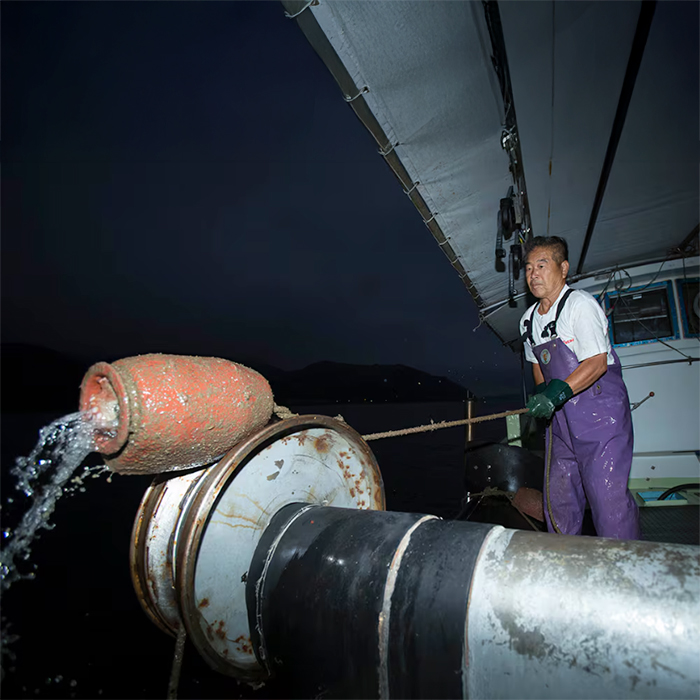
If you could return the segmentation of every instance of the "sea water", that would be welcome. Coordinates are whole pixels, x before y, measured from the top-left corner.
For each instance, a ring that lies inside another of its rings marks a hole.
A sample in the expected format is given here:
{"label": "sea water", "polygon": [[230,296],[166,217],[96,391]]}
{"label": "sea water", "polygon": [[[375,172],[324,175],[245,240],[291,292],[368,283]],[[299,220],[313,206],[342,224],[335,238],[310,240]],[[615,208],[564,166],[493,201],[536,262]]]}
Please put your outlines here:
{"label": "sea water", "polygon": [[41,529],[51,529],[50,519],[60,496],[84,489],[83,480],[88,474],[97,475],[104,471],[108,471],[106,467],[86,467],[78,477],[74,475],[90,452],[94,451],[94,423],[89,415],[79,412],[59,418],[41,430],[38,442],[28,457],[18,457],[10,473],[16,478],[18,496],[7,498],[10,504],[17,498],[25,500],[28,504],[16,528],[4,527],[2,533],[2,545],[0,549],[0,568],[1,588],[4,593],[16,581],[23,578],[33,578],[34,572],[21,572],[17,564],[29,560],[32,544]]}

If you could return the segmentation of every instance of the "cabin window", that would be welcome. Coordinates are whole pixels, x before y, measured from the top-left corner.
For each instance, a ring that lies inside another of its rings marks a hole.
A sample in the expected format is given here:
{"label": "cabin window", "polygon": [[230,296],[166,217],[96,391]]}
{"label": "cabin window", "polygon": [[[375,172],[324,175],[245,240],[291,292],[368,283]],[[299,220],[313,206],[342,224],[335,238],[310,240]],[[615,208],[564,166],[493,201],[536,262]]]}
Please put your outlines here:
{"label": "cabin window", "polygon": [[673,291],[670,282],[640,288],[606,294],[606,307],[608,314],[613,345],[623,345],[643,343],[679,338],[674,302]]}
{"label": "cabin window", "polygon": [[700,334],[700,280],[697,278],[691,279],[676,280],[677,288],[681,311],[681,315],[684,335],[687,337],[698,337]]}

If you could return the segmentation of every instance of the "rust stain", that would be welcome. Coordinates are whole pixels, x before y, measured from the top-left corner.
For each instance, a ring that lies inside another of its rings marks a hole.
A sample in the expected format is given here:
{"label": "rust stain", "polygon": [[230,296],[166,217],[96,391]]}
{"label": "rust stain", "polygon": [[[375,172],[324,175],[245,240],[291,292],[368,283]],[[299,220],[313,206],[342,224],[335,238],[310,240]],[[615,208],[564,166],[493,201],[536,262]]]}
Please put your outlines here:
{"label": "rust stain", "polygon": [[226,512],[221,509],[215,514],[218,516],[222,516],[225,518],[247,521],[254,525],[256,525],[258,521],[256,518],[246,516],[239,514],[232,510],[231,512]]}
{"label": "rust stain", "polygon": [[[255,507],[263,513],[268,512],[260,504],[260,503],[255,500],[250,496],[248,494],[242,493],[239,498],[244,498],[251,502]],[[222,511],[218,511],[223,513],[227,517],[242,517],[240,516],[236,516],[235,512],[230,513],[226,513]],[[251,519],[250,520],[252,522],[256,522]]]}
{"label": "rust stain", "polygon": [[304,445],[306,441],[308,436],[305,430],[304,432],[299,433],[296,437],[298,441],[300,446]]}
{"label": "rust stain", "polygon": [[330,442],[329,437],[326,433],[324,435],[317,437],[314,442],[315,449],[320,453],[325,454],[330,450]]}
{"label": "rust stain", "polygon": [[234,642],[240,651],[245,654],[252,654],[252,643],[250,638],[244,635],[241,635],[234,640]]}
{"label": "rust stain", "polygon": [[353,499],[355,496],[355,490],[354,488],[350,488],[350,494]]}
{"label": "rust stain", "polygon": [[225,621],[221,620],[218,622],[218,626],[215,630],[215,634],[222,640],[226,639],[226,635],[224,627],[224,622]]}
{"label": "rust stain", "polygon": [[203,598],[199,604],[198,608],[203,608],[207,607],[210,603],[209,599],[207,598]]}
{"label": "rust stain", "polygon": [[[240,528],[247,529],[251,529],[255,530],[258,529],[258,525],[251,520],[252,524],[240,523],[230,523],[223,521],[213,521],[218,523],[232,528],[233,529]],[[245,518],[242,520],[250,520],[250,519]]]}

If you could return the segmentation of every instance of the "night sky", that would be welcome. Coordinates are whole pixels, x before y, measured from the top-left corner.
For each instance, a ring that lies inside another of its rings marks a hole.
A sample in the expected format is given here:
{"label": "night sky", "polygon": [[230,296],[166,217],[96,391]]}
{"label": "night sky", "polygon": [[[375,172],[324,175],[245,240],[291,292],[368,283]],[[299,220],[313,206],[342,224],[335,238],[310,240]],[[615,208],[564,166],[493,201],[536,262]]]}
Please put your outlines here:
{"label": "night sky", "polygon": [[371,136],[343,100],[334,79],[278,2],[156,3],[3,3],[2,8],[2,143],[3,147],[2,296],[2,342],[41,345],[91,362],[147,352],[211,355],[296,369],[321,360],[366,364],[403,364],[455,379],[481,396],[520,393],[520,362],[485,326],[479,328],[475,304],[380,155]]}

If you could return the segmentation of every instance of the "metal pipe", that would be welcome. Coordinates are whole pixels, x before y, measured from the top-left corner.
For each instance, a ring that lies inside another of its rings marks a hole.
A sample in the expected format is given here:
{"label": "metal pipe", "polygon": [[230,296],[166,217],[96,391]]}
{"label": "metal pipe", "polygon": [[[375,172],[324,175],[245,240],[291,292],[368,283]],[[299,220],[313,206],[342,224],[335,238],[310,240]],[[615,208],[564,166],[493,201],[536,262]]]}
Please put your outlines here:
{"label": "metal pipe", "polygon": [[[471,420],[474,416],[474,406],[475,400],[473,396],[469,396],[465,402],[465,416],[467,420]],[[466,426],[466,440],[467,446],[472,442],[473,438],[473,426],[470,422]]]}
{"label": "metal pipe", "polygon": [[680,363],[688,364],[692,364],[692,362],[699,361],[700,357],[691,357],[688,359],[679,359],[660,361],[643,363],[631,365],[627,365],[622,367],[623,370],[627,370],[635,368],[640,368],[647,367],[664,365]]}
{"label": "metal pipe", "polygon": [[282,676],[303,693],[341,697],[462,698],[697,698],[700,691],[700,666],[696,661],[700,642],[700,549],[690,546],[555,535],[511,530],[486,524],[440,520],[432,516],[290,504],[275,515],[256,548],[248,574],[246,598],[254,651],[268,673]]}

